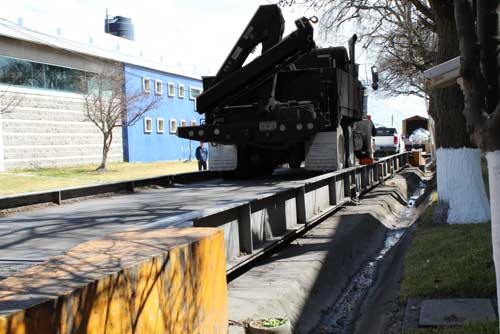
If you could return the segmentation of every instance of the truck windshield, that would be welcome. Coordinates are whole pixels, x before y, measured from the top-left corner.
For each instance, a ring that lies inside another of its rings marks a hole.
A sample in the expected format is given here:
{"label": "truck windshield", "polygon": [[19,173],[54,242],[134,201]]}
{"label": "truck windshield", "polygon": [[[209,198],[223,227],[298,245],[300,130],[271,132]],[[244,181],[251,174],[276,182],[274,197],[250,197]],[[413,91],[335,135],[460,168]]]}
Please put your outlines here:
{"label": "truck windshield", "polygon": [[396,135],[396,129],[394,128],[376,128],[376,136],[393,136],[395,133]]}

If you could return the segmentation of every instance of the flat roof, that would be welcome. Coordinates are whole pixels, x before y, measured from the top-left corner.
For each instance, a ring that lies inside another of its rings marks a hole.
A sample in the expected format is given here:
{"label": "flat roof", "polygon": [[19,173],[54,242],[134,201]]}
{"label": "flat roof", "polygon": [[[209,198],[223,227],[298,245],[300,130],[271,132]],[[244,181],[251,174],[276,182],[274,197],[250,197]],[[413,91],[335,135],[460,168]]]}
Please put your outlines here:
{"label": "flat roof", "polygon": [[[65,50],[71,53],[109,60],[137,66],[162,72],[200,80],[202,75],[197,72],[184,69],[140,56],[140,50],[135,42],[127,40],[123,38],[104,33],[98,36],[102,45],[113,46],[117,49],[115,50],[108,48],[100,47],[90,44],[86,44],[68,39],[61,36],[52,35],[36,31],[30,28],[24,27],[5,19],[0,19],[0,35],[14,39]],[[162,59],[159,55],[157,59]]]}
{"label": "flat roof", "polygon": [[417,115],[416,115],[409,117],[403,120],[403,121],[410,120],[428,120],[428,118]]}

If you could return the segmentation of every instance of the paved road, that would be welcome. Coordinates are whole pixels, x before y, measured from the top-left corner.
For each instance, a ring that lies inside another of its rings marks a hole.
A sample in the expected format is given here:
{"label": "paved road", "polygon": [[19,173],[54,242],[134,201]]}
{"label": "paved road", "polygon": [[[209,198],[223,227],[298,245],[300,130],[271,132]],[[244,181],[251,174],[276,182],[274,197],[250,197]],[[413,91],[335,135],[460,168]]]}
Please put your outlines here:
{"label": "paved road", "polygon": [[5,277],[25,267],[57,255],[78,244],[107,234],[132,228],[148,227],[163,222],[166,227],[175,224],[174,219],[183,214],[187,220],[194,211],[237,202],[272,193],[298,182],[304,177],[299,174],[290,176],[280,176],[272,178],[247,181],[230,181],[218,180],[169,188],[143,190],[137,193],[103,198],[96,198],[76,203],[55,207],[50,207],[30,212],[20,213],[0,219],[0,278]]}

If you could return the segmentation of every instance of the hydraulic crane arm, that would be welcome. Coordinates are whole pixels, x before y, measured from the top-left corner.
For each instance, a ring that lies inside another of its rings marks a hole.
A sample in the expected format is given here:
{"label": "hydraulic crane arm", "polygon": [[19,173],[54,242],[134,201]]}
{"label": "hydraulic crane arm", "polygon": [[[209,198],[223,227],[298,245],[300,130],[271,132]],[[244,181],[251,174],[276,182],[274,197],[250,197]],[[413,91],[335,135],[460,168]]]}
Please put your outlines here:
{"label": "hydraulic crane arm", "polygon": [[[256,26],[252,29],[254,36],[268,36],[265,47],[270,49],[268,49],[244,67],[240,67],[246,58],[245,54],[236,62],[232,63],[227,60],[215,78],[210,82],[209,87],[205,87],[205,91],[197,97],[197,110],[200,114],[213,112],[223,108],[228,105],[248,90],[258,85],[271,77],[276,73],[282,69],[295,61],[301,56],[310,52],[315,46],[313,38],[313,28],[310,21],[304,17],[295,21],[297,29],[293,32],[273,45],[271,43],[278,38],[276,33],[271,34],[267,33],[258,33],[255,29],[258,27],[265,30],[269,30],[266,26]],[[275,8],[279,13],[278,17],[282,19],[280,9],[275,5],[269,5],[265,6],[261,6],[254,16],[251,22],[260,22],[259,17],[262,7],[266,7]],[[244,33],[228,58],[237,50],[238,45],[245,35]],[[257,38],[247,45],[257,45],[261,38]],[[245,52],[251,52],[247,47]],[[275,12],[271,17],[276,17]],[[269,21],[266,25],[272,25]],[[270,18],[269,14],[265,16]]]}
{"label": "hydraulic crane arm", "polygon": [[213,84],[224,78],[228,75],[241,67],[250,54],[258,44],[262,43],[262,53],[264,53],[281,40],[283,34],[285,23],[280,8],[275,5],[264,5],[259,7],[233,48],[222,65],[214,79]]}

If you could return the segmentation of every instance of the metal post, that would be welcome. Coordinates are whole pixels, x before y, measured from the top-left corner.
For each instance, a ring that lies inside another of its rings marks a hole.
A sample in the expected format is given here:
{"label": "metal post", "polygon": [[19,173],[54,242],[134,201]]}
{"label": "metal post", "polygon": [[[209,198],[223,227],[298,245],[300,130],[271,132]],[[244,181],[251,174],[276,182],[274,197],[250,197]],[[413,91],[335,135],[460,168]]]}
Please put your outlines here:
{"label": "metal post", "polygon": [[329,179],[329,199],[330,205],[334,206],[337,205],[337,199],[336,182],[336,178],[335,176]]}
{"label": "metal post", "polygon": [[351,197],[350,190],[350,172],[349,174],[348,172],[343,175],[344,183],[344,197]]}
{"label": "metal post", "polygon": [[305,187],[301,187],[297,189],[296,203],[297,219],[297,223],[300,224],[306,224],[307,222],[306,210],[305,199]]}
{"label": "metal post", "polygon": [[240,207],[239,208],[239,216],[238,227],[239,237],[240,251],[249,254],[253,254],[253,238],[252,233],[251,212],[251,208],[249,203]]}
{"label": "metal post", "polygon": [[362,167],[361,174],[361,188],[363,191],[367,189],[369,182],[369,172],[367,167],[366,165]]}
{"label": "metal post", "polygon": [[134,182],[135,181],[131,181],[126,183],[126,188],[127,192],[132,193],[134,192],[134,187],[135,189]]}
{"label": "metal post", "polygon": [[54,194],[54,200],[53,202],[59,205],[63,204],[62,203],[61,191],[56,191]]}
{"label": "metal post", "polygon": [[359,184],[358,179],[357,170],[355,170],[351,172],[351,177],[353,184],[350,189],[351,198],[357,199],[358,198]]}

